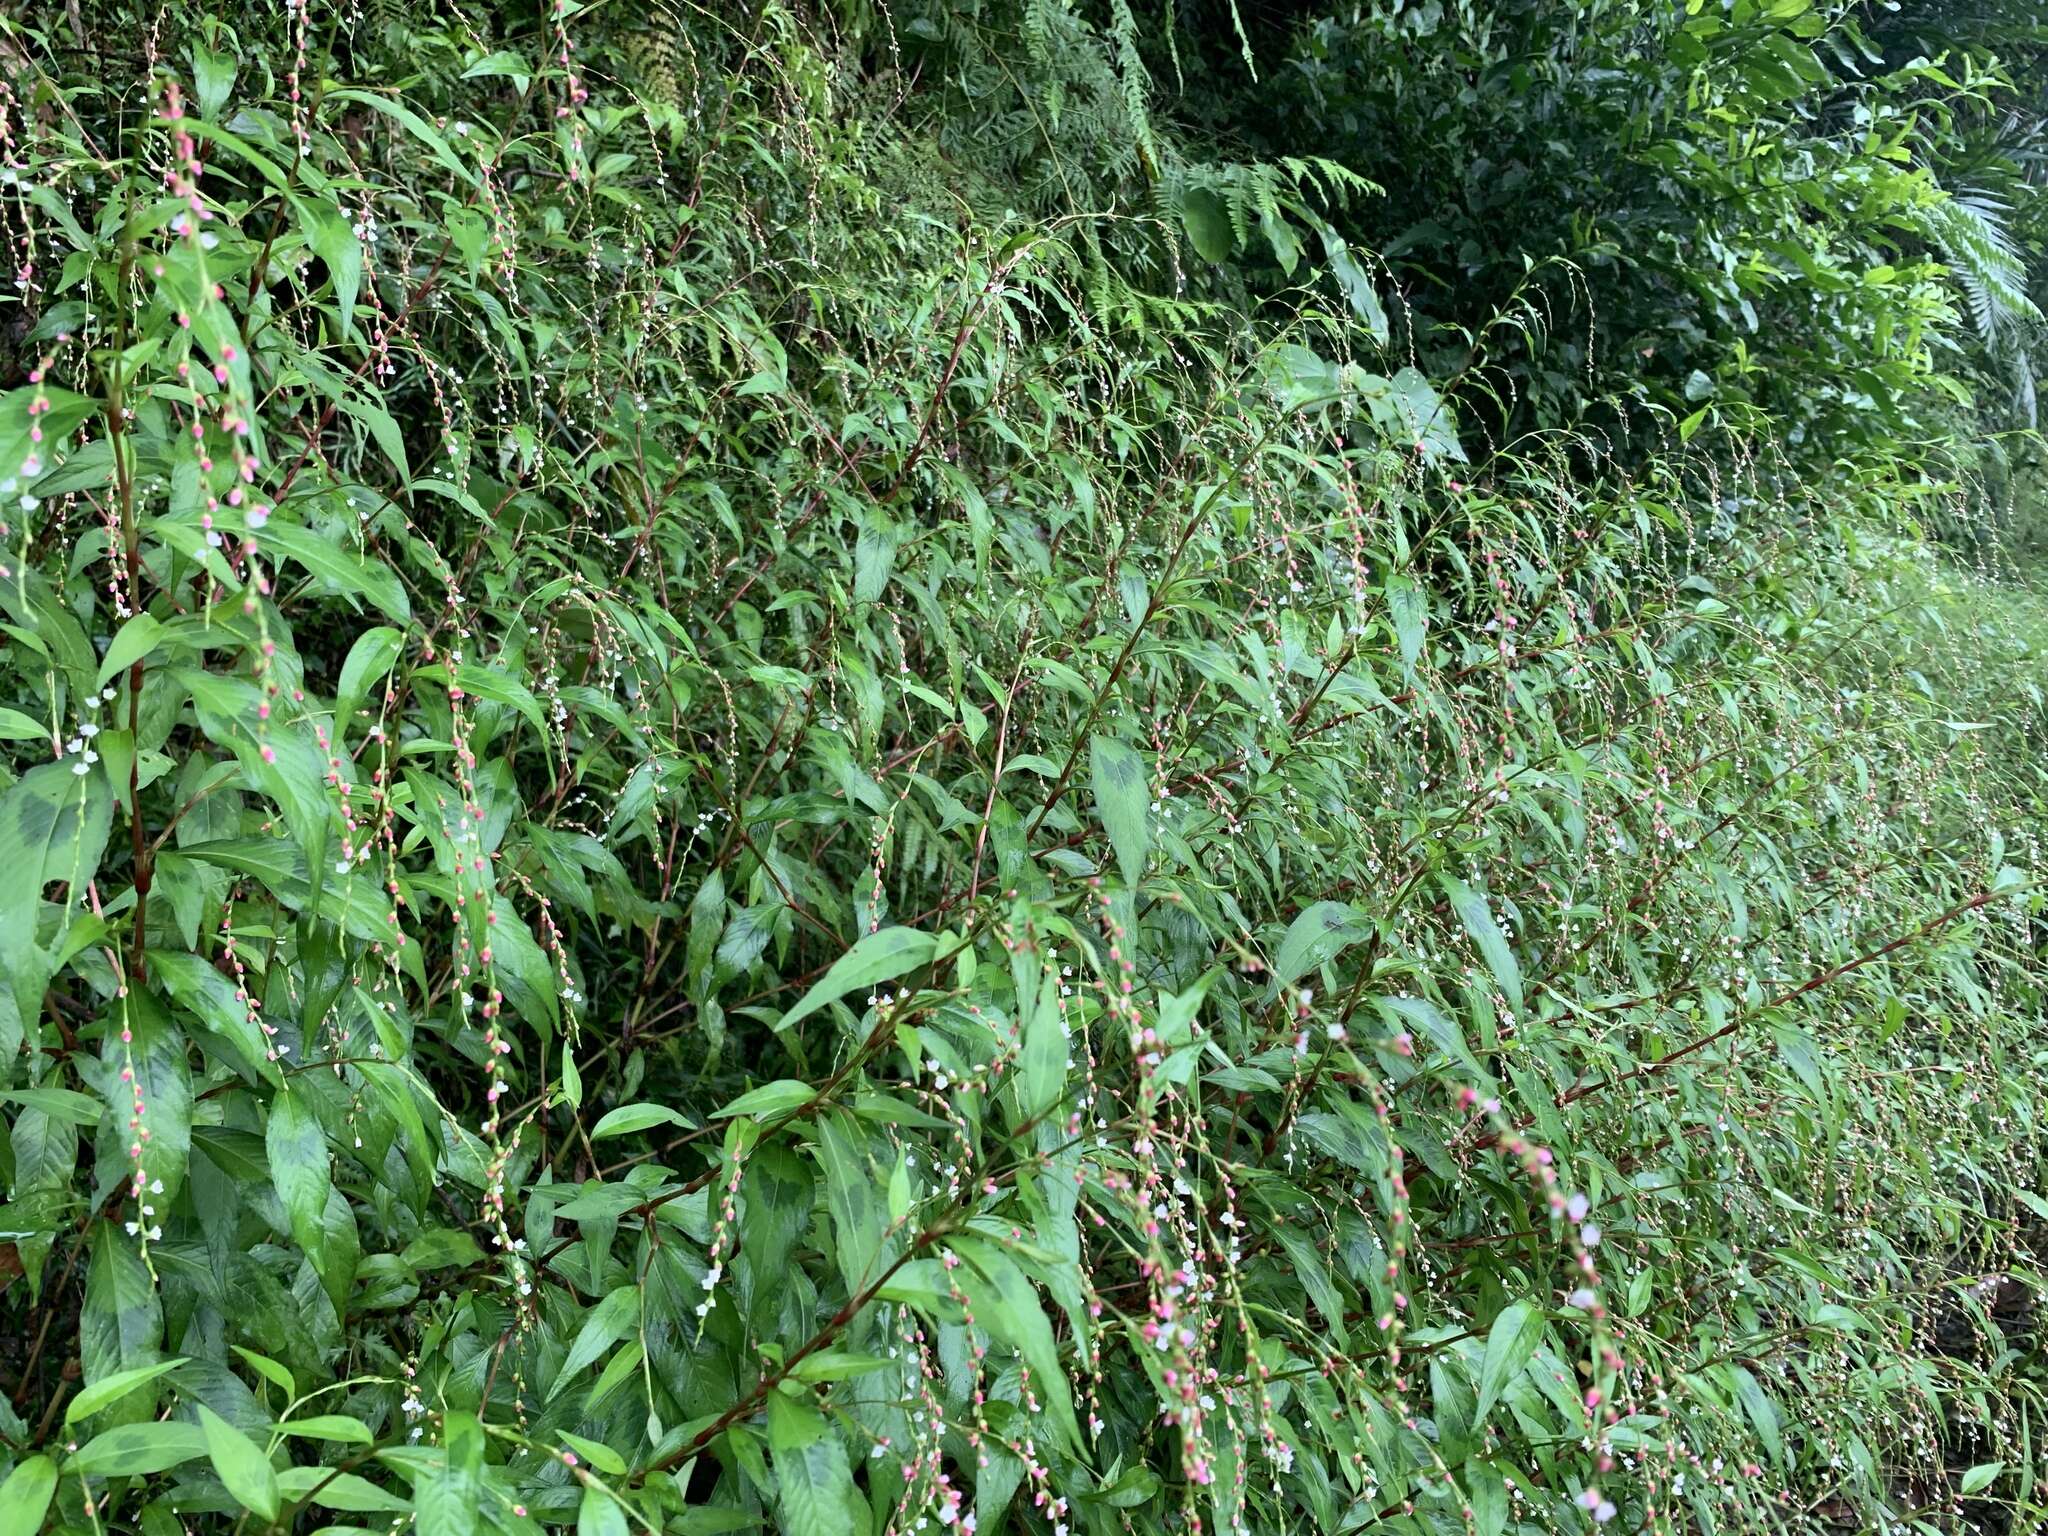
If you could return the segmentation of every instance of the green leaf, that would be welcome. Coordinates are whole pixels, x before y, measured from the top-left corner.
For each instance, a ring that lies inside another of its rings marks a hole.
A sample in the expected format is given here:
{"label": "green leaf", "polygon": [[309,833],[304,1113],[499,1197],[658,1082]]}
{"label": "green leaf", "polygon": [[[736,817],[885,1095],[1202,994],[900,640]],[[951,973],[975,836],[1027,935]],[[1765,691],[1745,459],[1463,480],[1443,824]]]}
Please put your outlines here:
{"label": "green leaf", "polygon": [[1336,232],[1325,226],[1322,231],[1327,261],[1354,313],[1377,345],[1385,347],[1390,339],[1390,330],[1387,317],[1371,279]]}
{"label": "green leaf", "polygon": [[354,331],[354,312],[363,276],[363,253],[350,220],[338,210],[307,208],[301,211],[307,243],[327,267],[334,288],[337,314],[342,338],[347,339]]}
{"label": "green leaf", "polygon": [[1439,873],[1438,882],[1512,1007],[1519,1013],[1523,1007],[1522,981],[1518,963],[1493,918],[1485,897],[1449,874]]}
{"label": "green leaf", "polygon": [[371,686],[389,673],[402,647],[401,631],[389,626],[375,626],[364,631],[352,645],[341,669],[335,704],[337,733],[343,729],[347,721],[369,696]]}
{"label": "green leaf", "polygon": [[953,1274],[970,1299],[976,1320],[996,1337],[1017,1348],[1031,1371],[1037,1392],[1053,1409],[1053,1424],[1064,1444],[1071,1448],[1080,1446],[1080,1430],[1074,1414],[1066,1370],[1062,1366],[1052,1329],[1036,1291],[1014,1259],[998,1245],[980,1238],[961,1236],[954,1243],[965,1263]]}
{"label": "green leaf", "polygon": [[180,1356],[151,1364],[129,1368],[92,1384],[73,1397],[65,1409],[64,1421],[67,1426],[89,1417],[114,1403],[143,1384],[185,1363],[187,1357]]}
{"label": "green leaf", "polygon": [[[95,1229],[88,1269],[85,1298],[79,1321],[79,1354],[86,1382],[93,1387],[157,1364],[163,1333],[163,1315],[153,1275],[141,1259],[137,1243],[112,1222],[101,1222]],[[148,1388],[155,1374],[139,1374],[110,1400],[110,1410],[118,1422],[132,1422],[150,1417],[157,1394]]]}
{"label": "green leaf", "polygon": [[498,50],[487,55],[468,67],[463,74],[464,79],[492,76],[506,77],[515,81],[521,91],[525,90],[524,83],[533,73],[533,67],[522,55],[506,50]]}
{"label": "green leaf", "polygon": [[1182,221],[1191,244],[1204,261],[1215,263],[1227,260],[1235,246],[1235,239],[1225,203],[1218,194],[1206,188],[1192,188],[1183,196],[1181,204]]}
{"label": "green leaf", "polygon": [[599,1472],[613,1476],[626,1476],[629,1465],[619,1453],[603,1443],[566,1431],[559,1431],[562,1440],[580,1454],[582,1458]]}
{"label": "green leaf", "polygon": [[442,1447],[415,1485],[416,1525],[419,1536],[476,1536],[484,1487],[483,1467],[485,1444],[483,1429],[474,1414],[464,1411],[449,1411],[444,1418]]}
{"label": "green leaf", "polygon": [[102,659],[98,675],[98,685],[104,688],[110,679],[128,670],[134,663],[150,654],[161,640],[164,627],[149,613],[140,613],[129,620],[114,637]]}
{"label": "green leaf", "polygon": [[1536,1303],[1522,1299],[1502,1309],[1490,1327],[1478,1384],[1478,1396],[1473,1422],[1475,1429],[1480,1425],[1509,1382],[1529,1365],[1542,1338],[1544,1318]]}
{"label": "green leaf", "polygon": [[1492,1465],[1470,1460],[1465,1467],[1465,1483],[1468,1502],[1472,1508],[1475,1536],[1503,1536],[1507,1528],[1508,1506],[1508,1492],[1505,1478]]}
{"label": "green leaf", "polygon": [[826,973],[774,1027],[778,1034],[851,991],[880,985],[930,961],[936,952],[937,938],[929,933],[896,925],[866,935],[830,966]]}
{"label": "green leaf", "polygon": [[263,1355],[239,1345],[233,1345],[233,1349],[248,1365],[267,1381],[279,1388],[288,1402],[297,1396],[297,1386],[291,1371],[284,1365]]}
{"label": "green leaf", "polygon": [[0,707],[0,740],[29,741],[50,741],[51,734],[47,725],[14,708]]}
{"label": "green leaf", "polygon": [[274,1467],[261,1449],[202,1402],[196,1405],[211,1462],[232,1497],[267,1522],[275,1520],[280,1508],[279,1490]]}
{"label": "green leaf", "polygon": [[279,1434],[345,1444],[371,1444],[375,1440],[368,1427],[359,1420],[345,1415],[325,1414],[283,1421],[275,1426]]}
{"label": "green leaf", "polygon": [[1144,874],[1148,850],[1148,812],[1151,792],[1143,759],[1127,744],[1114,736],[1096,735],[1090,745],[1093,792],[1098,813],[1114,847],[1125,882],[1135,888]]}
{"label": "green leaf", "polygon": [[1782,1466],[1784,1459],[1784,1448],[1777,1409],[1756,1378],[1744,1366],[1729,1367],[1728,1373],[1733,1382],[1738,1400],[1774,1463]]}
{"label": "green leaf", "polygon": [[385,1490],[357,1475],[322,1466],[289,1467],[277,1475],[281,1493],[296,1501],[308,1501],[320,1507],[351,1513],[385,1513],[410,1514],[413,1506],[410,1501]]}
{"label": "green leaf", "polygon": [[845,1111],[833,1110],[818,1117],[817,1159],[825,1178],[827,1208],[832,1222],[836,1257],[848,1294],[856,1294],[879,1275],[894,1255],[887,1234],[886,1200],[868,1128]]}
{"label": "green leaf", "polygon": [[1020,994],[1019,1008],[1029,1008],[1021,1022],[1024,1041],[1017,1078],[1021,1109],[1026,1117],[1043,1116],[1064,1097],[1070,1062],[1070,1049],[1067,1028],[1060,1011],[1057,976],[1048,971],[1041,981],[1036,998]]}
{"label": "green leaf", "polygon": [[98,1098],[74,1090],[58,1088],[31,1088],[0,1092],[0,1102],[13,1102],[38,1111],[64,1123],[79,1126],[93,1126],[99,1123],[107,1108]]}
{"label": "green leaf", "polygon": [[867,1527],[867,1511],[854,1486],[844,1445],[830,1421],[813,1407],[777,1391],[768,1399],[768,1437],[774,1468],[781,1529],[790,1536],[848,1536]]}
{"label": "green leaf", "polygon": [[256,536],[263,551],[289,558],[320,580],[350,594],[364,598],[395,621],[405,623],[411,614],[404,587],[391,565],[372,560],[305,527],[273,520]]}
{"label": "green leaf", "polygon": [[666,1106],[646,1103],[637,1103],[620,1106],[603,1115],[590,1132],[593,1141],[632,1133],[662,1124],[686,1127],[688,1123],[680,1113]]}
{"label": "green leaf", "polygon": [[1398,572],[1388,575],[1384,588],[1388,609],[1405,669],[1412,669],[1422,653],[1426,634],[1428,613],[1427,600],[1422,588],[1408,575]]}
{"label": "green leaf", "polygon": [[628,1536],[628,1526],[624,1510],[616,1498],[595,1483],[585,1486],[581,1497],[577,1522],[577,1536]]}
{"label": "green leaf", "polygon": [[482,1249],[468,1232],[456,1229],[436,1228],[423,1232],[405,1247],[400,1256],[407,1266],[414,1269],[429,1269],[470,1266],[483,1258]]}
{"label": "green leaf", "polygon": [[209,1445],[199,1425],[171,1420],[160,1420],[113,1427],[86,1443],[64,1466],[68,1473],[99,1477],[142,1476],[161,1472],[206,1455]]}
{"label": "green leaf", "polygon": [[1965,1471],[1960,1481],[1959,1492],[1964,1497],[1972,1496],[1990,1487],[2005,1470],[2005,1464],[2000,1461],[1975,1465]]}
{"label": "green leaf", "polygon": [[641,1292],[637,1286],[628,1285],[616,1288],[586,1314],[568,1354],[548,1391],[550,1401],[624,1336],[638,1329],[641,1321]]}
{"label": "green leaf", "polygon": [[232,87],[236,71],[236,60],[219,56],[203,45],[195,44],[191,51],[194,91],[202,116],[209,120],[216,118]]}
{"label": "green leaf", "polygon": [[1466,462],[1466,456],[1458,440],[1451,408],[1416,368],[1404,366],[1390,379],[1374,375],[1360,375],[1358,390],[1384,436],[1406,451],[1419,451],[1423,458]]}
{"label": "green leaf", "polygon": [[750,1115],[762,1121],[810,1102],[816,1096],[816,1090],[808,1083],[793,1079],[778,1079],[748,1091],[713,1113],[711,1118],[718,1119]]}
{"label": "green leaf", "polygon": [[444,138],[410,108],[388,95],[353,88],[328,90],[323,95],[322,102],[331,104],[352,103],[368,107],[389,117],[401,125],[421,143],[448,169],[470,187],[477,187],[476,177],[455,155]]}
{"label": "green leaf", "polygon": [[271,1179],[285,1208],[294,1237],[318,1271],[323,1267],[326,1239],[324,1217],[331,1180],[331,1159],[325,1132],[311,1108],[306,1090],[277,1092],[271,1104],[265,1142]]}
{"label": "green leaf", "polygon": [[42,892],[51,882],[64,881],[73,898],[58,931],[66,932],[86,886],[97,872],[111,825],[114,795],[103,771],[76,774],[71,760],[31,768],[0,796],[0,988],[11,985],[20,1018],[33,1019],[41,1013],[44,989],[58,964],[37,947],[37,918]]}
{"label": "green leaf", "polygon": [[58,1477],[56,1465],[50,1455],[38,1454],[19,1463],[0,1486],[0,1536],[37,1536],[54,1493]]}
{"label": "green leaf", "polygon": [[1281,942],[1273,964],[1274,983],[1284,988],[1319,968],[1344,949],[1371,936],[1374,927],[1364,913],[1348,903],[1320,900],[1301,912],[1290,925]]}
{"label": "green leaf", "polygon": [[829,1382],[856,1378],[877,1371],[891,1368],[894,1363],[887,1358],[839,1350],[822,1350],[804,1359],[789,1373],[796,1379],[808,1382]]}

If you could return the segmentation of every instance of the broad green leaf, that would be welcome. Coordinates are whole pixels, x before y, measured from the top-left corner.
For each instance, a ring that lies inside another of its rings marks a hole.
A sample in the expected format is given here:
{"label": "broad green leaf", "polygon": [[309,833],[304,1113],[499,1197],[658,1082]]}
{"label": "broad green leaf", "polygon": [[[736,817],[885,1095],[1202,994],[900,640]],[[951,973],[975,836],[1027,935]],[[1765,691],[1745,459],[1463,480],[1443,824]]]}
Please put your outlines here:
{"label": "broad green leaf", "polygon": [[844,1444],[830,1421],[809,1405],[776,1391],[768,1399],[768,1435],[782,1528],[790,1536],[854,1536],[868,1528],[866,1502],[857,1494]]}
{"label": "broad green leaf", "polygon": [[53,882],[64,881],[72,899],[59,930],[70,924],[104,851],[112,819],[113,795],[103,771],[74,772],[83,761],[69,759],[32,768],[0,795],[0,986],[11,986],[20,1019],[31,1020],[41,1014],[43,991],[56,966],[37,945],[37,915],[43,889]]}
{"label": "broad green leaf", "polygon": [[1347,903],[1323,901],[1312,904],[1294,919],[1283,937],[1272,965],[1275,984],[1286,987],[1321,967],[1347,947],[1371,937],[1373,925],[1361,910]]}
{"label": "broad green leaf", "polygon": [[99,1123],[108,1108],[102,1101],[87,1094],[65,1088],[45,1087],[9,1090],[0,1093],[0,1102],[17,1103],[40,1112],[64,1123],[76,1126],[93,1126]]}
{"label": "broad green leaf", "polygon": [[282,1421],[275,1426],[278,1433],[295,1437],[350,1444],[372,1444],[374,1440],[369,1428],[358,1419],[340,1414],[322,1414]]}
{"label": "broad green leaf", "polygon": [[591,1466],[601,1473],[611,1476],[625,1476],[629,1472],[628,1463],[619,1453],[603,1443],[563,1430],[560,1437]]}
{"label": "broad green leaf", "polygon": [[628,1536],[629,1527],[622,1507],[615,1496],[595,1484],[584,1487],[580,1502],[577,1523],[577,1536]]}
{"label": "broad green leaf", "polygon": [[326,1237],[324,1217],[331,1180],[331,1159],[325,1132],[310,1105],[306,1090],[276,1092],[271,1103],[265,1141],[269,1169],[273,1184],[286,1211],[294,1238],[319,1272],[324,1262]]}
{"label": "broad green leaf", "polygon": [[0,1486],[0,1536],[35,1536],[41,1527],[55,1490],[58,1477],[56,1465],[49,1455],[38,1454],[20,1461]]}
{"label": "broad green leaf", "polygon": [[211,1462],[232,1498],[267,1522],[277,1519],[280,1503],[277,1477],[269,1458],[248,1438],[203,1403],[196,1405]]}
{"label": "broad green leaf", "polygon": [[879,985],[931,961],[938,945],[934,934],[896,925],[866,935],[829,967],[825,975],[774,1026],[779,1033],[850,992]]}
{"label": "broad green leaf", "polygon": [[551,1401],[617,1342],[639,1327],[641,1320],[641,1292],[636,1286],[620,1286],[585,1313],[581,1326],[548,1392]]}
{"label": "broad green leaf", "polygon": [[831,1110],[817,1117],[816,1157],[826,1185],[826,1200],[841,1277],[849,1294],[857,1294],[879,1276],[893,1256],[893,1239],[886,1238],[888,1222],[886,1196],[874,1144],[867,1126],[843,1110]]}
{"label": "broad green leaf", "polygon": [[1467,1499],[1472,1511],[1475,1536],[1503,1536],[1507,1528],[1509,1497],[1505,1478],[1492,1465],[1475,1460],[1467,1462],[1464,1472]]}
{"label": "broad green leaf", "polygon": [[148,656],[160,642],[164,627],[149,613],[140,613],[126,622],[110,643],[101,663],[98,675],[98,686],[105,687],[109,680],[126,672],[135,662]]}
{"label": "broad green leaf", "polygon": [[1143,759],[1127,744],[1114,736],[1096,735],[1090,745],[1093,794],[1101,821],[1110,837],[1125,882],[1135,888],[1145,872],[1149,844],[1148,815],[1151,792]]}
{"label": "broad green leaf", "polygon": [[762,1085],[743,1094],[713,1113],[713,1120],[746,1115],[765,1120],[810,1102],[816,1095],[816,1091],[810,1084],[794,1079],[780,1079]]}
{"label": "broad green leaf", "polygon": [[1426,595],[1416,581],[1406,573],[1394,572],[1387,577],[1384,589],[1390,617],[1394,626],[1404,667],[1412,669],[1422,652],[1425,640],[1428,612]]}
{"label": "broad green leaf", "polygon": [[260,1376],[270,1383],[278,1387],[287,1403],[297,1397],[296,1381],[291,1371],[279,1362],[239,1345],[234,1345],[234,1352]]}
{"label": "broad green leaf", "polygon": [[976,1320],[998,1338],[1017,1348],[1031,1371],[1038,1395],[1052,1408],[1052,1428],[1064,1444],[1077,1447],[1081,1442],[1068,1383],[1051,1327],[1038,1294],[1014,1259],[997,1245],[984,1239],[961,1237],[955,1245],[966,1262],[953,1273],[972,1302]]}
{"label": "broad green leaf", "polygon": [[236,72],[236,61],[232,58],[223,57],[201,44],[194,44],[190,55],[193,67],[194,93],[203,116],[209,120],[216,119],[231,90]]}
{"label": "broad green leaf", "polygon": [[149,1417],[157,1398],[153,1385],[163,1340],[163,1314],[154,1277],[140,1256],[138,1241],[111,1222],[101,1222],[94,1230],[83,1306],[79,1319],[79,1355],[88,1389],[121,1378],[130,1378],[102,1409],[122,1424]]}
{"label": "broad green leaf", "polygon": [[2005,1464],[2000,1461],[1975,1465],[1963,1472],[1958,1491],[1965,1498],[1982,1492],[1991,1486],[2005,1470]]}
{"label": "broad green leaf", "polygon": [[1181,199],[1182,222],[1191,243],[1203,260],[1213,263],[1226,261],[1235,246],[1235,239],[1223,200],[1218,194],[1205,188],[1192,188]]}
{"label": "broad green leaf", "polygon": [[185,1363],[187,1357],[180,1356],[146,1365],[129,1368],[94,1383],[77,1393],[66,1406],[64,1422],[69,1425],[97,1413],[147,1382]]}
{"label": "broad green leaf", "polygon": [[316,577],[342,591],[367,600],[392,619],[403,624],[411,615],[404,587],[388,564],[372,559],[301,526],[272,520],[255,536],[263,552],[289,558]]}
{"label": "broad green leaf", "polygon": [[838,1350],[823,1350],[807,1357],[790,1372],[796,1379],[809,1382],[828,1382],[855,1378],[892,1367],[893,1362],[883,1357]]}
{"label": "broad green leaf", "polygon": [[347,340],[354,331],[354,313],[363,275],[362,249],[349,218],[335,209],[302,208],[304,231],[309,245],[326,266],[334,288],[336,312],[342,338]]}
{"label": "broad green leaf", "polygon": [[335,711],[337,733],[345,728],[348,721],[369,697],[372,686],[389,673],[401,650],[403,642],[401,631],[389,626],[373,626],[359,635],[352,645],[342,667],[337,688]]}
{"label": "broad green leaf", "polygon": [[594,1140],[630,1134],[658,1125],[687,1126],[687,1121],[675,1110],[667,1106],[645,1103],[618,1106],[602,1116],[589,1133]]}
{"label": "broad green leaf", "polygon": [[1371,277],[1333,230],[1326,226],[1321,231],[1329,266],[1353,311],[1375,344],[1384,347],[1390,341],[1390,331],[1386,314],[1377,294]]}
{"label": "broad green leaf", "polygon": [[1440,872],[1437,878],[1442,889],[1512,1007],[1519,1013],[1523,1006],[1522,981],[1519,965],[1493,917],[1485,897],[1454,876]]}
{"label": "broad green leaf", "polygon": [[1473,1422],[1475,1428],[1483,1424],[1491,1408],[1499,1399],[1509,1382],[1529,1365],[1542,1338],[1544,1318],[1536,1304],[1528,1299],[1509,1304],[1498,1314],[1490,1328],[1478,1382],[1478,1397]]}
{"label": "broad green leaf", "polygon": [[436,1228],[423,1232],[409,1243],[401,1253],[402,1262],[415,1269],[431,1269],[469,1266],[483,1259],[482,1249],[468,1232],[455,1229]]}
{"label": "broad green leaf", "polygon": [[65,1463],[65,1472],[98,1477],[134,1477],[159,1473],[208,1454],[208,1443],[200,1425],[173,1420],[158,1420],[117,1426],[93,1438]]}
{"label": "broad green leaf", "polygon": [[320,1466],[289,1467],[276,1475],[282,1495],[297,1501],[308,1501],[320,1507],[348,1513],[385,1514],[410,1514],[413,1507],[411,1501],[379,1487],[359,1475]]}
{"label": "broad green leaf", "polygon": [[390,96],[375,92],[351,88],[326,91],[322,100],[338,105],[348,103],[364,106],[390,117],[421,143],[450,171],[471,187],[477,186],[476,178],[455,155],[444,138],[411,108]]}
{"label": "broad green leaf", "polygon": [[444,1416],[442,1445],[414,1486],[415,1529],[423,1536],[474,1536],[479,1527],[484,1485],[485,1433],[474,1414],[464,1411],[450,1411]]}
{"label": "broad green leaf", "polygon": [[1773,1462],[1782,1466],[1785,1453],[1777,1408],[1752,1373],[1746,1367],[1734,1366],[1726,1369],[1726,1374],[1733,1383],[1737,1399]]}

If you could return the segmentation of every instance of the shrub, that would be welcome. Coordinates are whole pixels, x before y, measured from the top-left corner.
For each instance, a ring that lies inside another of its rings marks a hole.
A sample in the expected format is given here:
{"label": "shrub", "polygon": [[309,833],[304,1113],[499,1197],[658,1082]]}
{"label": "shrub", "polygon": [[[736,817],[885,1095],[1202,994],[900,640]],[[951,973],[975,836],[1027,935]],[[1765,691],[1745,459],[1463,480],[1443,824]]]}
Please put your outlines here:
{"label": "shrub", "polygon": [[[323,1525],[507,1532],[1330,1530],[1960,1523],[1963,1497],[2038,1510],[2039,1377],[2022,1365],[2042,1171],[2038,601],[2021,582],[1955,574],[1901,530],[1900,508],[1944,495],[1930,456],[1877,439],[1821,475],[1761,433],[1702,425],[1642,462],[1555,425],[1491,446],[1455,392],[1402,358],[1380,287],[1296,167],[1272,219],[1320,257],[1281,298],[1149,282],[1135,252],[1192,266],[1191,222],[1136,201],[1013,213],[1002,155],[963,172],[872,57],[778,4],[734,18],[313,11],[168,11],[82,54],[61,15],[0,31],[23,373],[0,401],[6,495],[0,873],[11,1332],[5,1530]],[[2010,613],[1990,666],[1955,638],[1991,602]]]}

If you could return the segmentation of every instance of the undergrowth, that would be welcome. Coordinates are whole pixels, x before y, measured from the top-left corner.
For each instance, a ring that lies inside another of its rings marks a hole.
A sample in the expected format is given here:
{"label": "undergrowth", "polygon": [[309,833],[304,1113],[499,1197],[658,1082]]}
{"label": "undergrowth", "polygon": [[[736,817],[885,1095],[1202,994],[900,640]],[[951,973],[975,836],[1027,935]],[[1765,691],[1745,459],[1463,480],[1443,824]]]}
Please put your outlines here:
{"label": "undergrowth", "polygon": [[[1817,457],[1756,417],[1619,402],[1647,455],[1581,425],[1515,428],[1484,368],[1427,375],[1397,289],[1334,222],[1375,168],[1196,160],[1147,102],[1129,11],[952,39],[992,75],[922,80],[883,12],[825,25],[794,11],[323,12],[303,5],[84,9],[0,21],[0,207],[19,360],[0,405],[0,738],[0,1101],[8,1106],[2,1530],[334,1529],[865,1532],[1961,1530],[2042,1519],[2043,1002],[2041,588],[2024,561],[1958,553],[1986,481],[1967,455],[1872,439]],[[1487,333],[1529,354],[1590,321],[1583,273],[1545,263]],[[1055,110],[1125,123],[1093,165],[976,141]],[[1273,269],[1208,270],[1257,237]]]}

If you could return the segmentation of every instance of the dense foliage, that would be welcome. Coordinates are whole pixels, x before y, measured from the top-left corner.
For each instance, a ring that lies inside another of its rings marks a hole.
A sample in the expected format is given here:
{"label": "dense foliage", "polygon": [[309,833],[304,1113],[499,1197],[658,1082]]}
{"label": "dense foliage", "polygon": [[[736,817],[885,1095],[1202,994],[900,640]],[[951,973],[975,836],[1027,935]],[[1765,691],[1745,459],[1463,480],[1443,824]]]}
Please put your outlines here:
{"label": "dense foliage", "polygon": [[2048,1338],[2036,1316],[2048,1198],[2042,519],[2031,434],[2045,41],[2024,10],[1772,0],[1531,0],[1149,10],[1037,0],[802,8],[78,0],[0,19],[0,322],[0,1175],[0,1536],[214,1529],[651,1532],[1416,1532],[2037,1529],[2048,1514]]}

